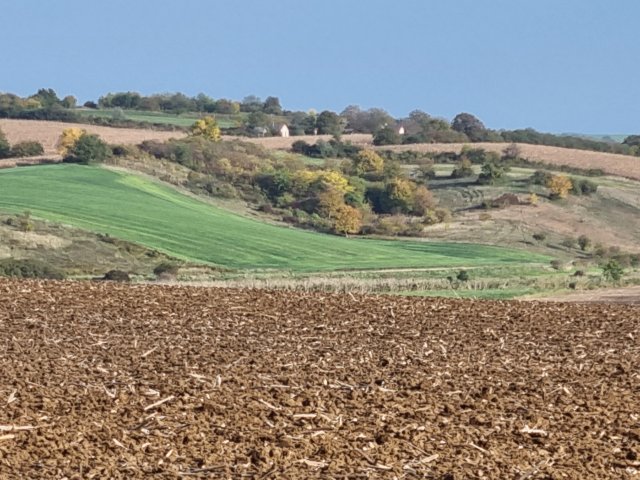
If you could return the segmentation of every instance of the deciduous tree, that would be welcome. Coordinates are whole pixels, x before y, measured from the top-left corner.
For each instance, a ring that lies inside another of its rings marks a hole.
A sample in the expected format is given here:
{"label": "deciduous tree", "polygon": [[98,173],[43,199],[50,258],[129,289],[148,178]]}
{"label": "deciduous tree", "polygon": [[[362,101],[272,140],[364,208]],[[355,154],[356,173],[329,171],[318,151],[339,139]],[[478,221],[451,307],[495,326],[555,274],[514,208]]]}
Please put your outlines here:
{"label": "deciduous tree", "polygon": [[82,135],[87,132],[83,129],[73,127],[71,128],[64,129],[58,141],[57,145],[57,149],[60,154],[64,157],[68,155],[70,151],[75,145]]}
{"label": "deciduous tree", "polygon": [[342,203],[337,209],[334,215],[333,222],[333,228],[336,233],[346,234],[345,235],[358,233],[361,229],[363,216],[361,211],[354,207]]}
{"label": "deciduous tree", "polygon": [[384,168],[384,159],[373,150],[363,149],[353,158],[353,166],[356,174],[361,175],[369,173],[382,173]]}
{"label": "deciduous tree", "polygon": [[201,136],[209,140],[216,142],[221,140],[221,132],[219,127],[215,118],[211,116],[208,116],[195,121],[190,130],[190,134],[193,136]]}
{"label": "deciduous tree", "polygon": [[552,198],[566,198],[568,195],[572,187],[572,182],[567,176],[563,175],[552,175],[547,182],[547,187],[550,189]]}
{"label": "deciduous tree", "polygon": [[107,144],[100,139],[97,135],[89,134],[85,132],[80,137],[68,151],[65,161],[69,161],[86,164],[100,163],[105,161],[110,156],[111,151]]}
{"label": "deciduous tree", "polygon": [[454,119],[451,126],[453,130],[466,134],[472,142],[476,142],[484,140],[487,132],[486,128],[482,122],[476,117],[468,113],[459,113]]}

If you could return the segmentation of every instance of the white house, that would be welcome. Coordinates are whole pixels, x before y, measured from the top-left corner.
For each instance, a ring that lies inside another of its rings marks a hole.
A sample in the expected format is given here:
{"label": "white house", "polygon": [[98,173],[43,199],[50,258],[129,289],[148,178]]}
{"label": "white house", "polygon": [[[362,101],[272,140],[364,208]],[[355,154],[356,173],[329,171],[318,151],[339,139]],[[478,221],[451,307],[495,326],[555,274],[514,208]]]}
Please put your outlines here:
{"label": "white house", "polygon": [[285,124],[283,124],[279,127],[278,132],[281,137],[289,137],[290,135],[289,129],[287,125]]}
{"label": "white house", "polygon": [[403,125],[400,125],[397,131],[399,135],[404,135],[405,133],[405,129]]}

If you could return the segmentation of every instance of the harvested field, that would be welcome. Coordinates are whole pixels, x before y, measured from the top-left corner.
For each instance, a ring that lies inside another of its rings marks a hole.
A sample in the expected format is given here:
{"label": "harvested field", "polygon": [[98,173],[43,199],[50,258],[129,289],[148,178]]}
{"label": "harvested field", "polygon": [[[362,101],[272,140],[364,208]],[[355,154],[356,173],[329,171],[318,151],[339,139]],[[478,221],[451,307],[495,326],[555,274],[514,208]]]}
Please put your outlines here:
{"label": "harvested field", "polygon": [[163,141],[172,138],[184,137],[184,133],[179,131],[173,132],[140,129],[107,127],[84,124],[78,124],[61,122],[6,119],[0,119],[0,129],[6,134],[8,141],[12,144],[23,141],[34,140],[43,144],[46,155],[57,155],[56,144],[63,130],[74,127],[84,129],[88,132],[99,136],[108,143],[121,144],[137,144],[147,140],[158,140]]}
{"label": "harvested field", "polygon": [[0,478],[264,478],[579,479],[637,479],[640,463],[640,308],[609,305],[460,301],[433,299],[282,293],[263,291],[62,282],[1,282],[0,295]]}
{"label": "harvested field", "polygon": [[[522,157],[536,161],[540,161],[554,165],[564,165],[584,169],[600,169],[609,174],[640,180],[640,158],[632,156],[547,146],[540,145],[518,144]],[[377,149],[397,151],[446,152],[459,152],[465,145],[474,148],[479,148],[500,153],[510,144],[506,143],[489,143],[445,144],[435,143],[433,144],[414,144],[376,147]]]}

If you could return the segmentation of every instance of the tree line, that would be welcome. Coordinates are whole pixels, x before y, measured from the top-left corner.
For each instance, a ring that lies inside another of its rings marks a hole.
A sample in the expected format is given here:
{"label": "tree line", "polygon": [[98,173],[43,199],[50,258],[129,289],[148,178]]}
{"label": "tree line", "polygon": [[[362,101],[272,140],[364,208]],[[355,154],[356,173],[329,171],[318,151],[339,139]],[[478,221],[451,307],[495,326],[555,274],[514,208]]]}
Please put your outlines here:
{"label": "tree line", "polygon": [[[130,110],[145,112],[159,112],[178,115],[187,113],[228,115],[237,119],[235,126],[227,128],[227,133],[245,135],[274,135],[278,133],[276,126],[282,123],[287,125],[291,135],[326,134],[337,136],[347,133],[372,133],[374,145],[383,145],[426,143],[457,143],[498,142],[534,144],[640,156],[640,135],[630,135],[621,143],[594,140],[577,136],[559,135],[539,132],[533,129],[495,130],[486,127],[480,119],[469,113],[464,112],[457,115],[450,121],[429,114],[420,110],[414,110],[405,118],[395,118],[381,108],[362,109],[355,105],[348,106],[340,113],[327,110],[318,113],[314,111],[292,111],[284,109],[278,97],[270,96],[263,100],[255,95],[250,95],[239,101],[222,98],[215,99],[203,93],[191,97],[179,92],[145,95],[134,92],[114,92],[102,96],[96,101],[87,101],[82,106],[87,109]],[[86,116],[77,114],[78,100],[71,95],[60,98],[54,90],[42,88],[32,95],[23,98],[11,93],[0,93],[0,117],[77,122],[87,122],[119,126],[140,126],[140,122],[120,118],[114,113],[112,118]]]}

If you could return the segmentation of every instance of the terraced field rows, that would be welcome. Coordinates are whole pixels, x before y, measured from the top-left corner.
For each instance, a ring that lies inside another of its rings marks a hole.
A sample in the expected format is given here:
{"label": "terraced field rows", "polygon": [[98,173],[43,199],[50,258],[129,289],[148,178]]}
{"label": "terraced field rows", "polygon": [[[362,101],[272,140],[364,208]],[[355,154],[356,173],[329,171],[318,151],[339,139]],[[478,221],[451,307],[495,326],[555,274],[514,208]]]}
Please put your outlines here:
{"label": "terraced field rows", "polygon": [[263,478],[568,479],[635,479],[640,468],[640,307],[464,301],[151,286],[127,286],[90,283],[0,282],[0,474],[0,478]]}

